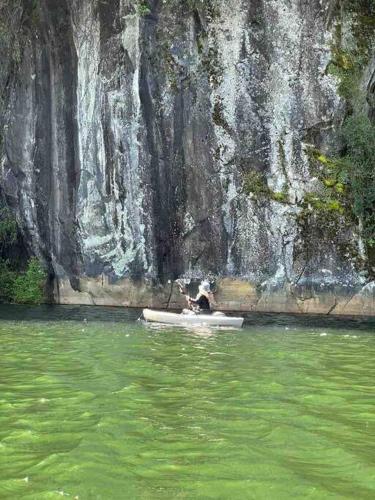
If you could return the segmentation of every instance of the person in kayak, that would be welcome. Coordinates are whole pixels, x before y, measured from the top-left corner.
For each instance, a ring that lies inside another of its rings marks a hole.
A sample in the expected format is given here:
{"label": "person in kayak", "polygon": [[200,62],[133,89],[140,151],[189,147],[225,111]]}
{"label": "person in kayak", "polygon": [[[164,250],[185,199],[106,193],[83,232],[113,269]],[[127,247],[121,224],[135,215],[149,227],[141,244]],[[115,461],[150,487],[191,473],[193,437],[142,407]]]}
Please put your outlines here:
{"label": "person in kayak", "polygon": [[200,284],[198,289],[198,293],[195,299],[194,299],[187,295],[188,304],[190,309],[197,312],[203,312],[207,313],[211,311],[210,296],[211,295],[210,288],[210,284],[204,281]]}

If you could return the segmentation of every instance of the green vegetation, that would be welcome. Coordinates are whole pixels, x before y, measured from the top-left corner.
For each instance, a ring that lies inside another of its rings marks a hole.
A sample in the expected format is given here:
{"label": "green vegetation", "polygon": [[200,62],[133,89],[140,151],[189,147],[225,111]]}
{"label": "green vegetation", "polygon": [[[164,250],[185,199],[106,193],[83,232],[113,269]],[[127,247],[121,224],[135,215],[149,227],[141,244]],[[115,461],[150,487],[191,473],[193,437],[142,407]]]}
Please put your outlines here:
{"label": "green vegetation", "polygon": [[200,53],[202,66],[207,73],[210,84],[215,88],[216,88],[221,84],[223,76],[223,70],[220,63],[218,49],[216,45],[210,46],[205,45],[205,41],[206,35],[202,34],[199,39],[198,44],[198,52]]}
{"label": "green vegetation", "polygon": [[[315,192],[305,194],[303,200],[297,204],[301,209],[297,217],[298,223],[302,231],[311,232],[311,224],[315,227],[324,228],[324,232],[331,241],[336,241],[337,249],[345,259],[350,258],[357,268],[367,272],[371,279],[374,274],[374,233],[375,227],[374,218],[375,196],[374,176],[375,168],[375,129],[365,114],[350,115],[345,121],[341,131],[343,149],[340,157],[329,157],[316,149],[307,150],[311,160],[312,174],[318,178],[320,182]],[[363,259],[354,241],[344,235],[350,235],[356,224],[361,231],[361,236],[365,246],[367,259]]]}
{"label": "green vegetation", "polygon": [[249,195],[252,194],[255,198],[260,199],[267,199],[286,204],[289,203],[289,199],[288,194],[286,190],[279,192],[274,191],[269,188],[266,178],[259,172],[254,170],[245,174],[243,184],[243,192]]}
{"label": "green vegetation", "polygon": [[151,12],[150,5],[149,7],[149,3],[143,0],[138,3],[138,14],[143,17],[149,15]]}
{"label": "green vegetation", "polygon": [[212,116],[214,124],[218,126],[223,128],[229,135],[231,131],[230,127],[226,119],[225,119],[223,102],[221,98],[217,98],[215,102],[215,103]]}
{"label": "green vegetation", "polygon": [[252,194],[256,197],[269,197],[269,188],[266,180],[264,176],[260,172],[256,171],[250,171],[244,175],[243,190],[248,195]]}
{"label": "green vegetation", "polygon": [[[300,209],[297,216],[301,230],[311,233],[313,227],[322,228],[330,241],[337,241],[337,247],[347,259],[349,254],[359,267],[368,271],[368,276],[374,276],[375,270],[375,126],[367,115],[368,105],[363,83],[364,73],[373,54],[375,34],[375,2],[368,0],[340,0],[340,10],[337,14],[334,42],[332,48],[332,61],[327,70],[338,78],[338,91],[347,104],[347,115],[337,135],[338,148],[334,154],[327,155],[314,148],[308,150],[312,175],[318,179],[313,189],[300,200],[292,203]],[[243,189],[245,193],[250,194],[256,199],[265,199],[290,204],[287,184],[280,193],[271,191],[264,175],[256,171],[251,171],[244,176]],[[349,239],[355,225],[359,229],[366,252],[366,263],[358,251],[358,245]],[[282,140],[278,144],[281,170],[287,180],[286,157]],[[348,22],[351,23],[351,35],[348,35]],[[221,114],[216,113],[218,122]],[[345,21],[345,30],[342,26]]]}
{"label": "green vegetation", "polygon": [[0,282],[0,298],[1,302],[12,302],[14,295],[14,289],[15,281],[17,277],[17,272],[13,270],[9,260],[4,260],[0,259],[0,271],[1,275]]}
{"label": "green vegetation", "polygon": [[46,273],[42,268],[37,258],[33,257],[27,262],[27,266],[25,272],[19,271],[23,267],[16,255],[16,251],[18,240],[18,228],[16,220],[8,208],[4,207],[0,209],[0,300],[3,302],[11,302],[33,304],[37,304],[44,301],[44,287],[46,280]]}
{"label": "green vegetation", "polygon": [[348,186],[347,164],[344,158],[330,158],[318,150],[316,149],[310,149],[306,151],[312,162],[313,174],[319,178],[319,179],[326,188],[331,188],[339,194],[343,194]]}
{"label": "green vegetation", "polygon": [[[333,57],[327,71],[339,79],[338,92],[347,103],[347,115],[338,134],[338,142],[341,146],[340,153],[331,158],[316,150],[309,151],[312,160],[312,166],[320,166],[315,173],[323,185],[319,194],[307,195],[303,205],[312,210],[333,214],[341,214],[347,223],[358,224],[367,254],[367,265],[370,275],[374,274],[375,256],[375,184],[374,180],[375,164],[375,126],[367,115],[366,93],[363,88],[363,76],[373,54],[375,30],[375,3],[371,0],[341,0],[339,4],[340,10],[337,14],[334,42],[332,48]],[[347,26],[344,31],[342,21],[343,17],[351,23],[351,36],[347,36]]]}
{"label": "green vegetation", "polygon": [[303,209],[315,212],[328,213],[336,213],[342,215],[345,213],[345,209],[342,203],[337,199],[333,197],[326,193],[320,195],[315,193],[309,193],[304,196],[301,205]]}
{"label": "green vegetation", "polygon": [[279,192],[271,191],[271,195],[270,195],[272,200],[281,203],[285,203],[285,204],[289,203],[289,200],[288,193],[284,191]]}
{"label": "green vegetation", "polygon": [[354,113],[347,117],[340,132],[343,146],[341,157],[331,158],[315,149],[308,151],[311,159],[313,172],[322,183],[318,193],[310,193],[305,196],[301,204],[302,209],[300,219],[306,218],[310,213],[320,214],[335,223],[335,231],[340,218],[341,224],[349,228],[355,224],[359,226],[366,251],[369,275],[373,276],[373,269],[375,258],[375,127],[365,113]]}
{"label": "green vegetation", "polygon": [[[334,212],[343,215],[345,212],[345,204],[343,195],[345,191],[343,184],[333,179],[326,179],[327,185],[322,186],[321,192],[307,193],[302,200],[295,204],[300,207],[305,211]],[[266,199],[275,201],[280,203],[292,205],[287,192],[287,186],[285,186],[283,191],[273,191],[267,184],[266,178],[260,172],[252,171],[244,175],[243,190],[248,195],[252,194],[257,199]]]}
{"label": "green vegetation", "polygon": [[373,260],[375,247],[375,126],[365,114],[361,113],[348,117],[344,124],[342,131],[345,147],[345,153],[344,157],[346,169],[346,174],[350,184],[353,201],[353,211],[360,221],[362,226],[362,236],[366,245],[369,254]]}
{"label": "green vegetation", "polygon": [[40,1],[38,0],[32,0],[29,9],[29,14],[31,23],[35,25],[36,24],[40,21]]}
{"label": "green vegetation", "polygon": [[[361,76],[361,69],[364,63],[362,56],[357,56],[353,53],[347,52],[339,48],[336,44],[332,49],[334,57],[328,69],[329,74],[337,77],[340,81],[338,89],[340,95],[347,100],[352,100],[355,96],[357,100],[360,98],[359,83]],[[338,27],[337,30],[342,29]]]}
{"label": "green vegetation", "polygon": [[16,303],[33,304],[39,304],[43,302],[44,298],[44,287],[46,279],[46,273],[42,268],[37,258],[33,257],[29,261],[26,272],[18,276],[17,277],[14,282],[13,293],[13,298]]}
{"label": "green vegetation", "polygon": [[34,257],[29,260],[27,268],[25,272],[21,273],[13,269],[9,260],[0,260],[0,271],[1,275],[0,282],[0,298],[2,302],[12,302],[26,304],[39,304],[45,301],[44,288],[46,280],[46,273],[42,268],[37,258]]}
{"label": "green vegetation", "polygon": [[16,241],[17,237],[17,223],[14,217],[11,213],[9,209],[5,207],[0,209],[0,248],[2,251],[6,247],[12,244]]}
{"label": "green vegetation", "polygon": [[340,82],[339,87],[339,92],[342,97],[346,99],[351,110],[360,104],[365,98],[363,93],[360,88],[360,82],[363,74],[363,70],[369,62],[371,56],[375,31],[375,3],[371,0],[342,0],[340,3],[340,15],[344,15],[347,19],[351,19],[351,30],[354,38],[349,40],[344,35],[341,19],[338,19],[336,24],[334,41],[332,47],[333,58],[328,68],[328,72],[339,78]]}

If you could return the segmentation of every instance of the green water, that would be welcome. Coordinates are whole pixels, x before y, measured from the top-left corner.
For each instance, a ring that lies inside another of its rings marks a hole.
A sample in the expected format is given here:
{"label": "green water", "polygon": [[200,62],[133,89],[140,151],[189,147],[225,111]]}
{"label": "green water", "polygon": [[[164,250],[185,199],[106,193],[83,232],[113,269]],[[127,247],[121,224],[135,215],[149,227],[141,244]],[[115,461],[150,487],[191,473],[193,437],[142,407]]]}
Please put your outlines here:
{"label": "green water", "polygon": [[349,321],[303,320],[285,317],[256,316],[241,331],[196,329],[191,331],[177,328],[155,328],[136,321],[137,313],[113,309],[55,308],[0,308],[0,401],[0,499],[51,499],[65,497],[85,499],[210,499],[375,498],[375,389],[375,345],[374,324]]}

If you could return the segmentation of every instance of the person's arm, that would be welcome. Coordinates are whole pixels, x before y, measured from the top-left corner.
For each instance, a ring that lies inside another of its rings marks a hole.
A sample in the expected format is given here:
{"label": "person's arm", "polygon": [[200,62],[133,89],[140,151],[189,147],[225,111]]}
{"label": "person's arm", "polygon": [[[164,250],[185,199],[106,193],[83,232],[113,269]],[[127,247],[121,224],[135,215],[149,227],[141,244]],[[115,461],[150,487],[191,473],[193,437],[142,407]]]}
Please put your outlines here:
{"label": "person's arm", "polygon": [[208,299],[203,295],[198,296],[195,300],[193,299],[190,301],[195,305],[196,305],[201,309],[208,309],[210,308],[210,304]]}
{"label": "person's arm", "polygon": [[199,304],[200,301],[203,295],[199,292],[198,292],[195,298],[191,298],[190,296],[190,301],[194,304]]}

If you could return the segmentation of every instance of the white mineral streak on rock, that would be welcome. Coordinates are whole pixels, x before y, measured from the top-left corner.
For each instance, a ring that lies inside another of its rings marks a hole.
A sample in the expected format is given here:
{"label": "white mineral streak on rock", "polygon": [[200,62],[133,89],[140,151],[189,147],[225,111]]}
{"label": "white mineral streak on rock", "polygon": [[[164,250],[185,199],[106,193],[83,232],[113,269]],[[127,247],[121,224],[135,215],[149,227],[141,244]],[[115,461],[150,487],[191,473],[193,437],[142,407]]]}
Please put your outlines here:
{"label": "white mineral streak on rock", "polygon": [[[236,154],[237,146],[245,147],[237,143],[242,140],[237,137],[238,127],[238,111],[248,113],[246,123],[252,123],[255,133],[255,128],[261,129],[261,120],[255,111],[256,105],[249,94],[249,88],[260,83],[252,73],[252,65],[256,66],[259,62],[260,54],[254,54],[254,48],[250,43],[246,23],[248,6],[243,3],[240,7],[237,1],[221,1],[220,8],[220,16],[212,25],[211,34],[213,38],[212,43],[218,48],[220,84],[211,94],[211,104],[213,114],[218,103],[222,112],[222,116],[228,127],[224,127],[219,124],[215,124],[215,132],[217,143],[221,152],[219,160],[221,181],[227,187],[224,195],[223,218],[228,237],[228,250],[227,271],[230,275],[236,269],[232,253],[234,246],[240,254],[240,266],[239,271],[242,277],[256,279],[262,271],[256,263],[266,258],[265,253],[269,250],[265,246],[264,234],[265,230],[263,216],[252,199],[240,193],[242,178],[238,173],[240,169],[236,162]],[[244,46],[247,54],[250,59],[244,67],[241,52]],[[249,144],[249,164],[252,160],[253,145]],[[265,151],[267,146],[263,144]]]}
{"label": "white mineral streak on rock", "polygon": [[234,212],[232,205],[238,194],[235,176],[235,164],[229,171],[226,165],[234,159],[236,148],[236,141],[229,131],[235,132],[237,127],[236,118],[237,101],[240,94],[243,83],[237,69],[237,64],[240,60],[241,47],[243,39],[244,27],[246,19],[246,9],[239,7],[237,0],[220,0],[220,16],[212,23],[210,31],[212,46],[216,46],[218,51],[218,68],[220,84],[211,94],[211,103],[212,113],[215,114],[215,106],[219,109],[223,119],[228,126],[230,130],[216,123],[214,129],[220,154],[218,161],[220,169],[220,177],[222,184],[227,186],[222,208],[224,225],[228,236],[228,249],[227,272],[232,273],[235,267],[232,255],[232,251],[234,244],[235,229]]}
{"label": "white mineral streak on rock", "polygon": [[[269,76],[269,114],[272,119],[270,123],[271,150],[270,155],[270,171],[269,186],[276,191],[282,191],[285,184],[292,184],[292,190],[295,186],[295,173],[293,169],[293,147],[294,131],[291,121],[294,117],[297,97],[296,92],[303,83],[303,76],[300,71],[301,61],[301,38],[303,26],[303,21],[300,16],[295,2],[280,5],[276,2],[268,2],[269,13],[275,21],[272,27],[272,35],[273,53]],[[284,170],[283,168],[282,149],[285,155]]]}
{"label": "white mineral streak on rock", "polygon": [[[129,265],[137,258],[147,271],[144,232],[145,224],[142,218],[143,193],[141,187],[141,180],[138,133],[140,124],[139,69],[140,52],[139,47],[139,17],[135,14],[123,16],[125,26],[121,41],[134,67],[133,81],[131,87],[121,72],[122,68],[118,66],[108,82],[101,73],[100,22],[95,16],[93,2],[86,0],[74,3],[73,12],[74,37],[78,58],[78,99],[77,114],[79,134],[79,151],[81,170],[80,186],[78,192],[78,219],[80,223],[83,253],[89,257],[110,265],[117,276],[124,276],[129,270]],[[105,149],[105,134],[112,137],[114,149],[112,160],[113,165],[107,166],[108,156]],[[113,169],[110,186],[106,186],[107,168]],[[103,108],[105,115],[108,130],[103,130]],[[112,86],[112,78],[122,82]],[[122,7],[129,2],[124,0]]]}
{"label": "white mineral streak on rock", "polygon": [[[126,123],[124,135],[123,131],[124,123],[116,121],[116,131],[115,136],[121,145],[121,138],[125,145],[124,152],[126,165],[124,183],[127,188],[126,206],[123,220],[127,235],[127,250],[124,255],[123,263],[125,270],[128,264],[138,255],[139,261],[143,263],[143,268],[152,274],[152,266],[148,267],[146,251],[146,243],[144,233],[146,224],[151,225],[151,221],[146,221],[143,214],[144,190],[142,186],[141,154],[142,146],[139,139],[142,119],[141,104],[139,91],[140,65],[141,52],[139,44],[140,38],[139,17],[135,14],[124,17],[126,26],[122,38],[122,43],[129,56],[134,68],[132,87],[129,89],[122,87],[121,94],[127,94],[127,98],[122,103],[122,108]],[[123,7],[129,4],[129,0],[122,1]]]}
{"label": "white mineral streak on rock", "polygon": [[101,83],[99,75],[100,53],[100,22],[94,17],[93,4],[87,0],[81,1],[76,0],[72,10],[74,33],[73,31],[78,60],[77,111],[80,170],[80,183],[78,191],[78,201],[77,214],[84,251],[89,250],[85,242],[90,241],[90,251],[95,251],[95,245],[93,240],[102,238],[107,232],[103,224],[101,192],[103,191],[103,182],[105,163],[105,157],[103,133],[100,117],[99,99],[101,91]]}
{"label": "white mineral streak on rock", "polygon": [[184,217],[184,228],[185,234],[188,233],[193,230],[195,226],[195,222],[193,216],[188,212],[187,211]]}
{"label": "white mineral streak on rock", "polygon": [[[272,190],[282,192],[287,188],[289,198],[292,203],[302,199],[310,178],[308,158],[304,150],[296,151],[296,145],[301,144],[305,131],[314,125],[327,123],[328,128],[339,103],[335,90],[335,81],[330,77],[323,75],[330,58],[329,44],[330,40],[323,27],[319,22],[309,25],[296,1],[287,3],[274,0],[267,2],[265,17],[276,20],[269,28],[269,38],[272,42],[273,55],[268,84],[270,126],[271,147],[270,156],[270,176],[267,182]],[[278,255],[277,260],[283,263],[287,279],[291,275],[293,264],[293,241],[296,235],[296,228],[291,214],[294,210],[287,206],[273,203],[273,210],[269,217],[270,233],[274,238],[273,245]],[[311,47],[310,40],[317,42]],[[326,114],[326,109],[330,109],[330,115]]]}
{"label": "white mineral streak on rock", "polygon": [[[268,185],[274,192],[287,192],[293,202],[300,196],[301,176],[308,176],[308,166],[307,159],[301,157],[300,161],[296,158],[295,143],[301,139],[297,135],[299,130],[303,129],[304,112],[300,100],[300,87],[308,83],[301,72],[302,45],[301,45],[304,22],[300,15],[297,2],[282,3],[275,1],[267,1],[264,15],[266,19],[270,19],[270,24],[266,28],[266,35],[270,43],[271,58],[267,80],[268,93],[267,112],[269,119],[269,132],[270,140]],[[293,262],[293,247],[292,243],[296,235],[296,227],[289,215],[291,211],[289,206],[272,202],[267,217],[268,237],[271,253],[278,264],[277,270],[274,276],[270,281],[270,285],[288,278],[292,272]],[[301,117],[297,116],[300,111]]]}
{"label": "white mineral streak on rock", "polygon": [[[324,114],[329,99],[339,102],[335,92],[335,80],[323,74],[330,59],[329,43],[330,39],[323,26],[318,21],[315,26],[308,25],[297,2],[284,3],[274,0],[267,2],[266,16],[277,20],[269,29],[273,49],[273,60],[270,68],[269,85],[269,105],[271,148],[271,155],[270,159],[271,173],[269,184],[274,191],[282,191],[285,183],[289,185],[289,191],[292,201],[301,198],[304,192],[304,184],[309,178],[309,163],[305,152],[296,157],[295,145],[302,140],[303,131],[314,125],[330,122],[337,107],[330,105],[331,111],[329,117]],[[311,40],[321,42],[310,46]]]}
{"label": "white mineral streak on rock", "polygon": [[[264,44],[259,43],[259,34],[253,32],[246,19],[247,10],[244,3],[240,5],[233,1],[221,1],[220,6],[220,16],[210,25],[211,44],[218,48],[220,84],[211,94],[212,113],[219,104],[225,126],[215,123],[215,134],[221,153],[219,161],[221,181],[227,186],[223,206],[223,220],[229,237],[227,270],[230,274],[234,268],[231,251],[234,244],[241,256],[240,275],[256,278],[260,271],[258,263],[264,258],[274,263],[274,273],[278,280],[291,279],[293,272],[293,244],[298,232],[294,216],[297,210],[295,203],[303,197],[309,181],[309,160],[301,145],[306,130],[318,124],[327,123],[328,129],[339,102],[336,93],[336,81],[324,73],[330,57],[329,45],[330,39],[321,22],[311,23],[297,2],[288,3],[271,0],[264,3],[263,20],[268,22],[263,33]],[[236,162],[236,148],[240,140],[237,113],[244,109],[254,128],[254,135],[260,137],[262,128],[267,131],[271,145],[255,143],[249,145],[249,164],[255,159],[261,147],[263,157],[268,163],[268,185],[274,192],[287,192],[291,206],[270,201],[267,208],[257,207],[250,197],[239,194],[240,180],[238,173],[240,169]],[[264,108],[253,96],[259,91],[268,96]],[[267,58],[266,73],[259,77],[258,69]],[[245,67],[241,60],[242,50],[248,55]]]}

